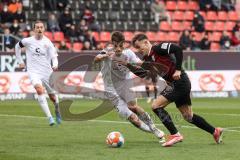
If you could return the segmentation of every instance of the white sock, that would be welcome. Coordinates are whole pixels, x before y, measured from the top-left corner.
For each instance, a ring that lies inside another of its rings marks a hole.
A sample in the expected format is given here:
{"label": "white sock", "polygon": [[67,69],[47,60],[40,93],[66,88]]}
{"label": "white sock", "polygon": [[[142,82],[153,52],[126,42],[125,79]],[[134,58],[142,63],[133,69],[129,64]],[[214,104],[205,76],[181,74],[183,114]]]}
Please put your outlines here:
{"label": "white sock", "polygon": [[152,132],[148,125],[147,125],[141,121],[140,127],[139,128],[144,131],[147,132],[153,133]]}
{"label": "white sock", "polygon": [[48,118],[52,117],[51,113],[49,109],[46,97],[43,95],[38,95],[38,101],[43,111],[46,115]]}

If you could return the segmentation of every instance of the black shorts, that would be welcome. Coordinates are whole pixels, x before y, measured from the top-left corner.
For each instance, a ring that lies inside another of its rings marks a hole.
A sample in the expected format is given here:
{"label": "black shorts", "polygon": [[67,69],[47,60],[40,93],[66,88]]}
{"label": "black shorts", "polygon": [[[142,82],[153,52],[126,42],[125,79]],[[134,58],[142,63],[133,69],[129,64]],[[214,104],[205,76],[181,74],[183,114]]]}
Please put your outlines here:
{"label": "black shorts", "polygon": [[174,81],[171,83],[171,87],[167,87],[166,89],[162,91],[161,95],[165,97],[169,102],[175,102],[176,106],[179,107],[183,105],[191,105],[191,100],[190,96],[191,88],[191,83],[189,79],[187,74],[183,71],[181,75],[181,79]]}

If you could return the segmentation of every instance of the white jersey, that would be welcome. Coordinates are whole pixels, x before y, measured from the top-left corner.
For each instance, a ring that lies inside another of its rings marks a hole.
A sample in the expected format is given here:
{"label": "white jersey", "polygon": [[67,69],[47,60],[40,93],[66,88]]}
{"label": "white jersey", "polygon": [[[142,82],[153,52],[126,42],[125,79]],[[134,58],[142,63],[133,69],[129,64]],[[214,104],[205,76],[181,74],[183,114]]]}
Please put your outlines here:
{"label": "white jersey", "polygon": [[[108,58],[103,61],[102,68],[101,70],[105,87],[106,88],[113,87],[116,89],[117,86],[121,87],[121,85],[115,85],[124,82],[124,80],[129,79],[130,79],[130,72],[128,68],[127,67],[117,63],[114,62],[110,59]],[[142,61],[137,57],[133,51],[129,49],[125,49],[119,58],[120,58],[125,61],[131,63],[138,63]]]}
{"label": "white jersey", "polygon": [[27,70],[28,74],[36,74],[41,76],[42,77],[49,77],[53,71],[51,65],[51,59],[58,56],[55,48],[52,42],[45,36],[43,36],[43,38],[39,40],[38,40],[33,36],[31,37],[25,38],[23,39],[19,42],[21,46],[26,48],[27,66]]}

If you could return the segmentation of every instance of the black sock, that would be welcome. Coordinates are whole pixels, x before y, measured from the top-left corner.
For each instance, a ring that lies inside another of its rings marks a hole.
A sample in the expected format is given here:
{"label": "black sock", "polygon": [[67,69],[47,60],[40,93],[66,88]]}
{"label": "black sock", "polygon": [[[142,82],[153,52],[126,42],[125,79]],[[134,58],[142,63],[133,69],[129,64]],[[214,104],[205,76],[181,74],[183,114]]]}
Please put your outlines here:
{"label": "black sock", "polygon": [[157,96],[157,88],[158,87],[154,86],[154,97],[156,100]]}
{"label": "black sock", "polygon": [[215,130],[215,128],[211,125],[203,118],[202,117],[195,114],[193,114],[192,121],[191,123],[198,127],[199,128],[200,128],[210,133],[211,134],[213,134]]}
{"label": "black sock", "polygon": [[147,85],[146,87],[146,92],[148,97],[150,97],[149,87]]}
{"label": "black sock", "polygon": [[172,135],[177,133],[178,131],[173,122],[170,116],[167,111],[166,111],[162,108],[157,108],[153,110],[154,112],[159,118],[164,125]]}

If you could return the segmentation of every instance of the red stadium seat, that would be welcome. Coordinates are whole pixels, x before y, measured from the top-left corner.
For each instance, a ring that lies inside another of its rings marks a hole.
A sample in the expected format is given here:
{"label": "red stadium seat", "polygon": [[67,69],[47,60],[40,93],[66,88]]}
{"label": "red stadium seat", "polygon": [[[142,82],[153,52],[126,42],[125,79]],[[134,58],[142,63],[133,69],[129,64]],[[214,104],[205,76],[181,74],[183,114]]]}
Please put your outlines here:
{"label": "red stadium seat", "polygon": [[144,34],[144,32],[139,31],[135,31],[137,32],[134,32],[134,36],[138,34]]}
{"label": "red stadium seat", "polygon": [[73,43],[73,51],[76,52],[80,52],[83,47],[83,44],[78,42],[74,42],[76,43]]}
{"label": "red stadium seat", "polygon": [[180,20],[180,21],[184,20],[184,12],[180,11],[175,11],[172,16],[172,19],[175,20]]}
{"label": "red stadium seat", "polygon": [[229,11],[228,14],[228,19],[232,21],[237,21],[238,20],[238,16],[237,12],[233,11]]}
{"label": "red stadium seat", "polygon": [[173,18],[173,16],[174,12],[168,11],[167,12],[170,16],[172,20]]}
{"label": "red stadium seat", "polygon": [[101,48],[106,48],[108,43],[109,42],[101,42],[100,45]]}
{"label": "red stadium seat", "polygon": [[184,17],[185,21],[186,20],[192,21],[194,17],[194,15],[193,11],[186,11]]}
{"label": "red stadium seat", "polygon": [[218,20],[222,21],[226,21],[228,19],[228,15],[227,12],[223,11],[219,11],[218,14]]}
{"label": "red stadium seat", "polygon": [[192,22],[188,21],[184,21],[183,24],[184,29],[187,30],[191,30]]}
{"label": "red stadium seat", "polygon": [[228,31],[232,31],[234,27],[236,24],[235,22],[230,21],[226,22],[225,30],[226,29]]}
{"label": "red stadium seat", "polygon": [[219,21],[215,23],[214,28],[215,31],[224,31],[225,29],[225,23],[220,21]]}
{"label": "red stadium seat", "polygon": [[221,44],[212,42],[210,47],[211,51],[219,51],[220,49],[220,45]]}
{"label": "red stadium seat", "polygon": [[170,31],[171,29],[171,27],[168,22],[164,21],[163,20],[160,24],[160,29],[159,27],[160,31]]}
{"label": "red stadium seat", "polygon": [[46,31],[45,30],[44,35],[52,41],[53,41],[53,36],[52,32],[48,32]]}
{"label": "red stadium seat", "polygon": [[26,31],[22,32],[23,39],[24,38],[25,38],[29,36],[29,32]]}
{"label": "red stadium seat", "polygon": [[206,19],[210,21],[216,21],[218,18],[217,13],[214,11],[209,11],[208,10]]}
{"label": "red stadium seat", "polygon": [[199,6],[197,1],[191,1],[189,2],[188,3],[188,9],[190,10],[194,10],[192,11],[198,10]]}
{"label": "red stadium seat", "polygon": [[57,41],[55,44],[54,42],[54,46],[57,48],[59,48],[60,45]]}
{"label": "red stadium seat", "polygon": [[179,33],[177,32],[169,32],[167,35],[169,41],[174,42],[178,42],[179,40]]}
{"label": "red stadium seat", "polygon": [[156,41],[161,42],[166,41],[166,33],[164,32],[157,32],[156,39]]}
{"label": "red stadium seat", "polygon": [[100,39],[99,32],[92,32],[93,35],[96,41],[100,41]]}
{"label": "red stadium seat", "polygon": [[199,12],[202,17],[206,20],[207,16],[206,17],[206,12],[202,11]]}
{"label": "red stadium seat", "polygon": [[72,48],[71,43],[70,42],[66,42],[66,47],[70,49]]}
{"label": "red stadium seat", "polygon": [[104,42],[109,41],[111,40],[111,33],[109,32],[101,32],[100,35],[100,40],[102,41],[106,41]]}
{"label": "red stadium seat", "polygon": [[210,37],[210,41],[219,42],[222,35],[222,33],[220,32],[214,32],[208,37]]}
{"label": "red stadium seat", "polygon": [[148,31],[147,33],[146,31],[146,35],[150,41],[156,41],[156,32],[152,32]]}
{"label": "red stadium seat", "polygon": [[227,35],[230,37],[232,37],[232,32],[227,32]]}
{"label": "red stadium seat", "polygon": [[169,10],[176,10],[176,6],[177,6],[175,1],[167,1],[166,4],[166,9]]}
{"label": "red stadium seat", "polygon": [[203,34],[198,32],[192,32],[191,35],[195,37],[196,41],[200,42],[202,40],[203,36]]}
{"label": "red stadium seat", "polygon": [[64,40],[64,36],[63,32],[54,32],[54,41],[58,41],[59,42]]}
{"label": "red stadium seat", "polygon": [[178,1],[177,6],[178,10],[184,10],[182,11],[187,10],[188,6],[187,8],[187,2],[185,1]]}
{"label": "red stadium seat", "polygon": [[128,31],[124,32],[123,33],[126,41],[131,41],[133,37],[133,33],[131,32],[126,32]]}
{"label": "red stadium seat", "polygon": [[175,31],[182,31],[184,29],[182,23],[178,21],[173,21],[172,24],[172,30]]}
{"label": "red stadium seat", "polygon": [[205,22],[205,30],[209,31],[213,31],[214,29],[214,24],[215,23],[209,21]]}

